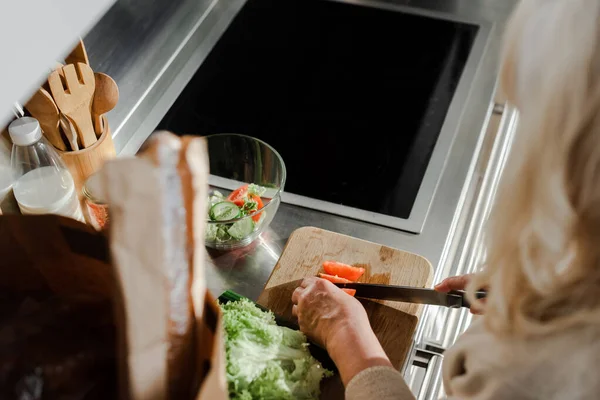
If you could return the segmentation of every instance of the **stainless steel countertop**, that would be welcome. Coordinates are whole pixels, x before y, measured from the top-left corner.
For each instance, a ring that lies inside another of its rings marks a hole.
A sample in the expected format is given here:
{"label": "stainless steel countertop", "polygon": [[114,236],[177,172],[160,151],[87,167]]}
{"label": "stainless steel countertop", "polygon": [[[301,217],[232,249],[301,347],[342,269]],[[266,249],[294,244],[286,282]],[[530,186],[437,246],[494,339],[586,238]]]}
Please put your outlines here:
{"label": "stainless steel countertop", "polygon": [[[454,19],[469,21],[485,21],[490,33],[460,115],[448,116],[458,121],[458,130],[447,145],[450,150],[441,167],[441,176],[421,233],[414,234],[288,204],[282,204],[269,229],[251,245],[243,249],[224,253],[208,250],[208,287],[217,295],[225,289],[232,289],[255,300],[259,295],[292,232],[301,226],[314,226],[424,255],[435,268],[435,280],[472,269],[480,256],[479,241],[482,223],[489,211],[498,177],[508,148],[516,117],[514,110],[506,108],[498,135],[485,135],[492,111],[497,79],[497,67],[502,28],[516,0],[387,0],[376,2],[368,0],[339,0],[359,4],[374,4],[385,7],[408,6],[425,13],[443,13]],[[116,139],[115,144],[120,155],[133,155],[162,118],[242,5],[246,0],[157,0],[150,2],[135,0],[120,0],[85,38],[92,67],[113,76],[120,87],[121,99],[116,109],[107,115]],[[471,320],[467,314],[456,311],[442,313],[426,308],[415,339],[417,349],[430,344],[443,348]],[[420,383],[412,386],[422,399],[434,396],[439,387],[432,384],[422,391]],[[439,380],[439,370],[429,369],[424,378],[427,382]],[[406,375],[409,382],[414,381],[413,368],[407,363]],[[490,158],[481,148],[493,148]],[[439,365],[435,353],[431,364]]]}
{"label": "stainless steel countertop", "polygon": [[[156,0],[151,3],[133,0],[119,0],[85,38],[91,63],[95,70],[105,72],[114,77],[120,87],[121,99],[115,110],[108,114],[118,155],[133,155],[153,130],[246,0]],[[443,265],[451,256],[450,240],[459,232],[458,221],[469,198],[469,189],[476,176],[475,166],[483,140],[483,136],[493,104],[501,29],[515,1],[511,0],[388,0],[376,3],[368,0],[346,0],[358,4],[377,4],[387,6],[409,6],[427,13],[445,13],[456,19],[490,22],[492,32],[485,48],[485,54],[477,72],[464,108],[466,112],[460,116],[460,129],[453,141],[431,209],[421,234],[416,235],[290,205],[283,204],[271,227],[260,243],[274,247],[266,252],[281,251],[280,241],[284,242],[293,230],[303,225],[313,225],[418,253],[428,258],[436,268]],[[256,295],[260,288],[243,294]],[[254,246],[254,253],[261,253],[260,246]],[[269,269],[273,266],[264,264],[263,268]],[[232,255],[223,255],[228,260]]]}

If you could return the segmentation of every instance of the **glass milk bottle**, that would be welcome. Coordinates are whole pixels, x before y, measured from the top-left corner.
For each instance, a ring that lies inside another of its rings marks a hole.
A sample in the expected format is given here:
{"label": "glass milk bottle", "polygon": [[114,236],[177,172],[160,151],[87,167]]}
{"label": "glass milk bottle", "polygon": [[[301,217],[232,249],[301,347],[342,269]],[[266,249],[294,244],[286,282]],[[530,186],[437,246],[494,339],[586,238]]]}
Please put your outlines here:
{"label": "glass milk bottle", "polygon": [[57,152],[44,138],[38,121],[30,117],[23,117],[12,122],[8,128],[13,144],[11,156],[11,166],[13,170],[15,180],[13,186],[14,195],[23,214],[55,214],[69,217],[84,222],[73,179]]}

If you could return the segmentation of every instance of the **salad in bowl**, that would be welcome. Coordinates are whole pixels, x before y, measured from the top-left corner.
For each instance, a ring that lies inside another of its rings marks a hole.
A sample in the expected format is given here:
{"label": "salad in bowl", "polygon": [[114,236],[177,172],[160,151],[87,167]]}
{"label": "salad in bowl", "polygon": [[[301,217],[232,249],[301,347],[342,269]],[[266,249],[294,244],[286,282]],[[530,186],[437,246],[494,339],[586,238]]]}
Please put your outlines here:
{"label": "salad in bowl", "polygon": [[280,155],[269,145],[259,140],[248,136],[233,134],[220,134],[206,137],[209,151],[210,170],[205,242],[207,247],[223,250],[235,249],[248,245],[260,235],[270,224],[279,206],[286,175],[285,167]]}
{"label": "salad in bowl", "polygon": [[260,211],[264,206],[261,196],[265,193],[266,188],[253,184],[241,186],[226,197],[220,191],[216,190],[211,191],[208,203],[209,207],[208,215],[209,221],[214,223],[209,223],[206,230],[206,241],[225,242],[239,240],[246,238],[258,229],[261,223],[267,215],[267,211]]}

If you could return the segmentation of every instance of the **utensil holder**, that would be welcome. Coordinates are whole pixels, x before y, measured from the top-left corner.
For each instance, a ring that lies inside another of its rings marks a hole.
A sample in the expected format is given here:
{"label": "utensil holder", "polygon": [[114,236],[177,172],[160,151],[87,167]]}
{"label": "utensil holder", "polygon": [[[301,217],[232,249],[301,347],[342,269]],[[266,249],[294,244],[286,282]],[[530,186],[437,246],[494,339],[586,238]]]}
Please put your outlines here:
{"label": "utensil holder", "polygon": [[104,129],[99,138],[92,146],[76,151],[63,151],[57,150],[72,175],[79,200],[82,198],[82,188],[87,178],[101,168],[105,161],[116,157],[115,150],[109,125],[105,115],[102,116]]}

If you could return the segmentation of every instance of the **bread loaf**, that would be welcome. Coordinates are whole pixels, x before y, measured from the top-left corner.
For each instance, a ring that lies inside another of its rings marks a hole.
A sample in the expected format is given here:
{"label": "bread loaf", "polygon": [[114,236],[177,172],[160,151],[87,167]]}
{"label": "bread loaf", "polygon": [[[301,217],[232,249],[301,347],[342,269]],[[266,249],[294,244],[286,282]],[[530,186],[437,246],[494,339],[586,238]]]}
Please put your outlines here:
{"label": "bread loaf", "polygon": [[[203,308],[202,301],[192,299],[192,281],[196,290],[201,290],[203,300],[205,286],[202,259],[203,240],[204,222],[202,218],[206,200],[208,166],[204,141],[200,138],[181,138],[166,132],[160,132],[150,137],[137,159],[112,161],[102,170],[111,214],[111,246],[113,261],[122,285],[123,349],[130,359],[122,365],[122,378],[126,383],[122,397],[129,399],[192,399],[198,388],[195,342],[197,341],[194,303]],[[136,281],[135,276],[140,276],[145,284]],[[145,326],[143,331],[139,329],[139,325]]]}
{"label": "bread loaf", "polygon": [[190,291],[192,279],[191,254],[194,242],[189,239],[188,229],[190,209],[186,205],[185,197],[191,197],[190,190],[183,185],[180,173],[186,170],[180,160],[183,147],[180,138],[166,132],[153,135],[147,146],[140,155],[156,165],[160,188],[159,195],[162,199],[162,223],[159,229],[163,229],[164,251],[163,259],[169,292],[168,300],[168,399],[190,399],[192,378],[194,371],[194,351],[193,347],[194,329],[194,317]]}

